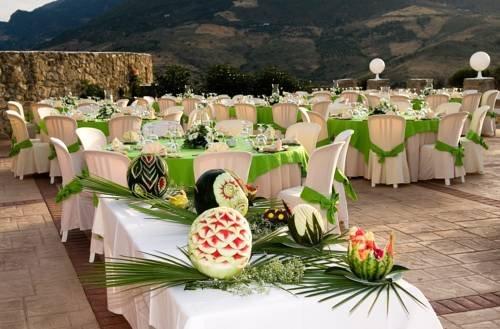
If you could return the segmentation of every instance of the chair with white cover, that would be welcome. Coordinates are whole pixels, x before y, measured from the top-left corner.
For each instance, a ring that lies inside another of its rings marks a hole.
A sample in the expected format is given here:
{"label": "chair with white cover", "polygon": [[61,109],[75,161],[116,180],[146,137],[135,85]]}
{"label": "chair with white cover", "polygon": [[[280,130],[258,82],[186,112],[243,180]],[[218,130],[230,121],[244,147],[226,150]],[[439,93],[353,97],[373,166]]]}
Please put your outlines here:
{"label": "chair with white cover", "polygon": [[164,116],[163,116],[162,120],[167,121],[173,121],[179,123],[179,125],[181,124],[181,120],[183,115],[183,112],[181,111],[179,112],[173,112],[168,114]]}
{"label": "chair with white cover", "polygon": [[161,98],[157,100],[159,106],[160,112],[163,115],[165,115],[169,113],[169,108],[176,106],[176,100],[171,98]]}
{"label": "chair with white cover", "polygon": [[297,118],[299,110],[298,105],[290,103],[279,103],[272,106],[273,122],[279,126],[286,129],[297,122]]}
{"label": "chair with white cover", "polygon": [[41,107],[37,110],[41,120],[48,116],[54,116],[61,115],[61,114],[57,109],[50,107]]}
{"label": "chair with white cover", "polygon": [[[44,118],[45,124],[49,138],[55,138],[62,141],[70,152],[73,159],[73,162],[81,164],[83,160],[81,156],[81,152],[78,137],[76,134],[77,122],[72,118],[66,116],[62,116],[48,116]],[[53,184],[55,177],[62,176],[57,158],[50,158],[50,171],[49,175],[51,184]]]}
{"label": "chair with white cover", "polygon": [[194,160],[193,165],[195,180],[196,180],[205,172],[212,169],[225,169],[233,172],[246,183],[247,183],[252,159],[252,154],[248,152],[232,151],[227,152],[222,152],[204,153],[198,156]]}
{"label": "chair with white cover", "polygon": [[24,110],[22,104],[16,101],[9,101],[7,102],[8,110],[9,110],[17,112],[25,122],[26,120]]}
{"label": "chair with white cover", "polygon": [[159,121],[155,121],[144,124],[142,128],[143,135],[147,137],[152,134],[161,137],[167,136],[169,132],[175,134],[175,136],[182,135],[183,131],[182,127],[178,121],[174,121],[160,120]]}
{"label": "chair with white cover", "polygon": [[460,143],[464,148],[464,167],[466,173],[478,173],[482,174],[484,171],[484,163],[483,154],[485,149],[489,149],[481,135],[484,122],[490,107],[487,104],[479,108],[473,113],[469,130],[466,134],[466,137],[461,138]]}
{"label": "chair with white cover", "polygon": [[124,108],[128,106],[129,100],[130,99],[120,99],[116,101],[116,106],[120,108]]}
{"label": "chair with white cover", "polygon": [[372,108],[374,108],[379,105],[381,101],[381,97],[377,95],[373,94],[368,94],[366,95],[368,102],[368,106]]}
{"label": "chair with white cover", "polygon": [[359,92],[355,91],[345,91],[341,93],[340,98],[342,99],[347,103],[356,103],[358,102],[359,94],[360,96]]}
{"label": "chair with white cover", "polygon": [[395,106],[398,110],[400,112],[405,112],[409,111],[412,106],[410,102],[411,101],[393,101],[391,97],[391,104]]}
{"label": "chair with white cover", "polygon": [[76,128],[76,133],[84,150],[104,150],[107,143],[106,137],[102,131],[98,129],[89,127]]}
{"label": "chair with white cover", "polygon": [[393,185],[396,189],[400,183],[410,183],[409,169],[405,149],[405,129],[406,123],[404,118],[396,115],[373,115],[368,118],[368,126],[370,141],[370,148],[368,166],[368,176],[371,180],[372,188],[379,184]]}
{"label": "chair with white cover", "polygon": [[200,99],[196,98],[192,97],[194,98],[186,98],[182,100],[183,111],[185,115],[189,117],[189,116],[193,110],[194,111],[199,103],[201,102]]}
{"label": "chair with white cover", "polygon": [[[90,230],[92,227],[94,211],[94,207],[91,193],[82,192],[77,194],[72,195],[68,198],[62,201],[61,231],[62,237],[61,241],[66,243],[69,230],[75,229],[86,230]],[[50,138],[50,140],[55,149],[62,176],[62,181],[63,187],[70,183],[76,176],[81,174],[82,164],[74,161],[64,142],[56,138]]]}
{"label": "chair with white cover", "polygon": [[322,102],[313,103],[311,111],[319,114],[326,120],[329,116],[329,108],[332,103],[331,101],[320,101]]}
{"label": "chair with white cover", "polygon": [[[464,94],[462,101],[462,105],[460,109],[461,112],[467,112],[472,115],[478,108],[480,104],[482,94],[477,92],[473,93]],[[464,128],[462,134],[463,135],[469,130],[470,120],[471,119],[467,119],[464,125]]]}
{"label": "chair with white cover", "polygon": [[134,131],[138,133],[141,131],[142,118],[138,116],[120,116],[118,117],[114,117],[109,120],[108,125],[109,130],[109,134],[108,141],[112,141],[116,138],[122,140],[124,133],[130,131]]}
{"label": "chair with white cover", "polygon": [[255,106],[251,104],[237,103],[234,106],[237,120],[243,120],[252,122],[254,124],[258,123],[257,122],[257,110]]}
{"label": "chair with white cover", "polygon": [[229,107],[226,106],[220,103],[216,103],[212,105],[213,107],[213,109],[215,121],[219,121],[228,120],[230,119],[230,116]]}
{"label": "chair with white cover", "polygon": [[444,116],[440,121],[437,139],[436,143],[423,145],[420,149],[419,180],[438,179],[444,179],[446,185],[450,185],[450,179],[457,177],[461,177],[462,182],[464,182],[465,171],[463,165],[461,165],[461,156],[463,151],[459,145],[460,136],[466,119],[469,113],[466,112],[460,112]]}
{"label": "chair with white cover", "polygon": [[148,102],[148,105],[153,105],[154,101],[155,103],[155,98],[150,96],[145,96],[142,98]]}
{"label": "chair with white cover", "polygon": [[303,122],[308,122],[315,123],[321,126],[321,129],[318,138],[318,142],[322,142],[327,140],[329,138],[328,133],[327,126],[327,122],[323,116],[318,113],[309,111],[311,112],[307,113],[309,121],[306,121],[304,117],[303,118]]}
{"label": "chair with white cover", "polygon": [[396,102],[410,102],[410,100],[408,96],[402,95],[391,95],[390,97],[390,101],[391,103]]}
{"label": "chair with white cover", "polygon": [[[347,154],[349,147],[350,140],[353,134],[354,134],[354,130],[349,129],[342,132],[336,136],[333,142],[334,144],[343,142],[344,144],[341,151],[336,168],[336,171],[333,183],[333,187],[335,192],[339,194],[339,202],[337,216],[338,221],[343,223],[345,228],[349,228],[349,219],[347,202],[346,191],[346,185],[351,185],[348,179],[345,175],[345,169]],[[351,195],[352,198],[356,196]]]}
{"label": "chair with white cover", "polygon": [[428,95],[425,100],[429,108],[430,108],[434,113],[438,107],[442,104],[448,103],[450,98],[451,97],[445,94],[431,94],[433,95]]}
{"label": "chair with white cover", "polygon": [[27,128],[26,123],[18,112],[7,110],[6,114],[11,124],[12,130],[13,147],[9,156],[13,158],[11,164],[11,170],[15,177],[19,177],[22,181],[25,175],[37,173],[44,173],[49,171],[49,163],[48,156],[50,152],[50,148],[48,143],[43,143],[36,139],[30,139]]}
{"label": "chair with white cover", "polygon": [[146,99],[142,98],[138,98],[134,100],[131,105],[133,107],[142,107],[147,109],[149,107],[149,103]]}
{"label": "chair with white cover", "polygon": [[322,102],[326,102],[331,101],[331,93],[326,91],[320,91],[313,93],[310,103],[314,104],[317,103]]}
{"label": "chair with white cover", "polygon": [[208,107],[207,109],[199,110],[195,110],[191,112],[189,116],[187,125],[187,129],[189,129],[197,122],[206,122],[210,121],[210,117],[208,113]]}
{"label": "chair with white cover", "polygon": [[292,125],[287,128],[285,135],[285,140],[297,140],[305,149],[310,156],[316,148],[316,146],[321,129],[321,125],[314,123],[300,122]]}
{"label": "chair with white cover", "polygon": [[316,203],[309,203],[301,198],[302,193],[305,186],[313,190],[327,198],[330,199],[332,192],[334,177],[337,166],[338,160],[344,145],[344,142],[338,142],[316,149],[309,158],[307,175],[303,186],[296,186],[281,191],[278,195],[277,199],[283,200],[291,209],[300,204],[309,204],[319,210],[325,220],[327,219],[327,211],[321,208],[320,204]]}
{"label": "chair with white cover", "polygon": [[[127,179],[127,171],[131,160],[126,156],[117,152],[93,150],[83,151],[83,153],[86,164],[90,175],[94,177],[100,177],[126,187],[128,186]],[[89,263],[93,263],[95,258],[95,254],[103,254],[103,246],[102,237],[92,234],[90,249]]]}
{"label": "chair with white cover", "polygon": [[456,102],[448,102],[450,103],[445,103],[441,104],[435,109],[435,113],[438,114],[446,114],[444,115],[456,113],[460,112],[461,104]]}
{"label": "chair with white cover", "polygon": [[[245,125],[249,127],[253,126],[252,122],[243,120],[237,120],[233,119],[231,120],[225,120],[216,122],[215,129],[223,133],[227,136],[236,137],[240,136],[242,132]],[[252,128],[249,130],[253,130]]]}
{"label": "chair with white cover", "polygon": [[487,90],[482,96],[481,102],[481,106],[489,106],[489,107],[482,129],[482,135],[492,137],[496,136],[496,119],[494,114],[495,112],[495,105],[499,94],[499,90]]}

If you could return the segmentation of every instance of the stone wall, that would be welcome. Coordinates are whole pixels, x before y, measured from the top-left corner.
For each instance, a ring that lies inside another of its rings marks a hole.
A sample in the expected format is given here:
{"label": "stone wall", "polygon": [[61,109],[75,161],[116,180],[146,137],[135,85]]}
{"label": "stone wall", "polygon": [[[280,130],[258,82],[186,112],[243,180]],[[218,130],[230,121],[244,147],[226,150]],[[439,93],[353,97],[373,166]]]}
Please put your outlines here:
{"label": "stone wall", "polygon": [[[69,52],[35,51],[20,52],[14,51],[0,52],[0,111],[6,108],[6,101],[15,100],[27,105],[34,102],[50,97],[57,97],[66,96],[69,92],[78,96],[79,87],[84,80],[98,85],[108,92],[117,95],[120,88],[127,90],[130,71],[134,71],[139,75],[141,83],[148,84],[153,81],[153,68],[151,55],[136,53],[92,52]],[[0,136],[2,129],[3,114],[0,118]]]}

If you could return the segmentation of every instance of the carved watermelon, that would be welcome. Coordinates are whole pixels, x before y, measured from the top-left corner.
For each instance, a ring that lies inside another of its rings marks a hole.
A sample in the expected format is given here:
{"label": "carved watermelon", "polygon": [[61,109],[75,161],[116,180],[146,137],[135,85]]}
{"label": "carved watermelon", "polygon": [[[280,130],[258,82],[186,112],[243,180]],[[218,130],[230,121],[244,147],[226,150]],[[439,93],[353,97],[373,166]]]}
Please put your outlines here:
{"label": "carved watermelon", "polygon": [[247,265],[251,257],[252,236],[248,222],[240,213],[234,209],[226,207],[218,207],[206,211],[199,216],[193,223],[190,231],[188,244],[189,256],[192,263],[200,272],[212,278],[221,279],[229,279],[243,270]]}
{"label": "carved watermelon", "polygon": [[248,210],[249,202],[244,190],[240,184],[239,180],[236,178],[228,171],[220,169],[214,169],[206,172],[198,178],[195,186],[194,197],[194,202],[197,213],[200,214],[209,209],[217,207],[228,207],[238,210],[244,217]]}
{"label": "carved watermelon", "polygon": [[133,160],[130,165],[127,172],[127,180],[129,188],[133,194],[139,197],[142,197],[147,194],[150,194],[157,197],[163,197],[167,191],[168,183],[168,168],[164,160],[157,155],[151,154],[142,154]]}

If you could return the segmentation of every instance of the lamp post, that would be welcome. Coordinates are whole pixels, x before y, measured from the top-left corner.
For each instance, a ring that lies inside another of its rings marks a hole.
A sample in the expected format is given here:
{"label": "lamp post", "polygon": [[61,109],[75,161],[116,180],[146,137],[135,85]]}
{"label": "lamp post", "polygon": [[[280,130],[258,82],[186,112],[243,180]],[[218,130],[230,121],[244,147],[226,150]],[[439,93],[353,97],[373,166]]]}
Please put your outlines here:
{"label": "lamp post", "polygon": [[490,64],[491,60],[489,55],[485,52],[484,51],[480,51],[473,54],[470,59],[470,64],[471,68],[478,72],[477,79],[483,79],[482,72],[483,71],[487,69]]}
{"label": "lamp post", "polygon": [[376,75],[375,78],[375,80],[380,80],[380,74],[384,71],[385,67],[385,63],[382,59],[378,58],[376,58],[372,60],[369,65],[369,68],[372,73]]}

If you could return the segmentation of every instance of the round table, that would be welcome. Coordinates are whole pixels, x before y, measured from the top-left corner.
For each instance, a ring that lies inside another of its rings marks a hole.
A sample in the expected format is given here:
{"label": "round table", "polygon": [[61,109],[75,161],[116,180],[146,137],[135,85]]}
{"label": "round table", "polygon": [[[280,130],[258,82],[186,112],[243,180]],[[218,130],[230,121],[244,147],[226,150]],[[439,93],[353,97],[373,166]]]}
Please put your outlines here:
{"label": "round table", "polygon": [[[232,151],[244,151],[252,153],[252,161],[248,178],[248,182],[257,186],[258,190],[257,195],[268,198],[276,197],[279,192],[284,189],[295,186],[299,186],[301,182],[301,172],[306,170],[307,166],[308,156],[305,150],[302,146],[290,146],[288,150],[274,153],[261,153],[257,152],[249,145],[245,143],[239,143],[236,147],[229,149]],[[206,151],[202,149],[187,149],[181,148],[180,157],[167,157],[166,160],[169,171],[169,176],[171,184],[183,187],[192,187],[195,183],[193,164],[195,158]],[[132,150],[127,152],[128,158],[135,158],[140,154],[140,150]],[[163,139],[159,143],[166,143]]]}
{"label": "round table", "polygon": [[[346,119],[330,118],[327,123],[329,137],[332,139],[343,131],[349,129],[355,130],[351,139],[348,153],[345,172],[347,176],[354,177],[363,176],[367,177],[367,169],[370,147],[370,141],[368,129],[368,121],[364,120]],[[405,143],[411,180],[413,182],[418,181],[418,176],[420,152],[420,147],[425,144],[431,144],[435,142],[439,126],[439,119],[423,119],[421,120],[406,120],[405,139]]]}

